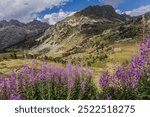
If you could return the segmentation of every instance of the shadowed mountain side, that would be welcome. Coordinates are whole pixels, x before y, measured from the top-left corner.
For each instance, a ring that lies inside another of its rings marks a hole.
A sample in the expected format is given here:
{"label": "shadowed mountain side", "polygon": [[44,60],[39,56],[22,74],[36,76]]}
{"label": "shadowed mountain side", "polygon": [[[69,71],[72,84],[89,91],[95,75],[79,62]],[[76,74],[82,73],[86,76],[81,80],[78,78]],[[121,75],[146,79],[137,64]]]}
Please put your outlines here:
{"label": "shadowed mountain side", "polygon": [[10,47],[26,40],[30,40],[30,38],[38,35],[42,33],[48,28],[49,28],[49,25],[47,23],[43,23],[39,21],[35,20],[29,23],[25,24],[20,22],[16,20],[13,20],[7,21],[4,20],[0,22],[0,51],[2,51],[9,47]]}

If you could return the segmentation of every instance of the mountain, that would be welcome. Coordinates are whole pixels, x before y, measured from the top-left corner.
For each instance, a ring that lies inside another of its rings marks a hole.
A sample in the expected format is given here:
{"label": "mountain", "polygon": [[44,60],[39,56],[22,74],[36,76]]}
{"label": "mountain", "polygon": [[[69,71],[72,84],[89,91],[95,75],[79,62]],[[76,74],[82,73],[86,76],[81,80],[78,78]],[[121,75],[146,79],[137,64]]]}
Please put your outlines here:
{"label": "mountain", "polygon": [[[35,20],[32,22],[25,24],[15,20],[7,21],[0,21],[0,45],[1,51],[7,50],[3,53],[0,53],[0,61],[5,61],[5,64],[2,62],[2,67],[1,71],[3,71],[3,66],[9,70],[16,67],[18,64],[22,66],[21,62],[25,63],[30,60],[34,58],[38,60],[45,60],[48,62],[62,63],[63,64],[70,60],[75,64],[81,64],[89,66],[95,72],[96,76],[93,81],[99,85],[97,80],[95,78],[99,77],[100,74],[107,70],[108,70],[112,73],[119,65],[127,66],[132,57],[137,53],[137,48],[138,43],[142,40],[146,38],[147,33],[150,32],[150,13],[146,13],[143,18],[143,16],[131,17],[125,14],[118,14],[112,6],[107,5],[103,6],[90,6],[59,22],[55,25],[49,26],[50,25]],[[4,65],[8,63],[7,67]],[[10,60],[14,58],[16,60]],[[12,65],[12,67],[9,66]]]}
{"label": "mountain", "polygon": [[[144,19],[144,24],[143,21],[143,16],[131,17],[125,14],[120,14],[116,13],[114,8],[108,4],[104,6],[90,6],[59,22],[56,25],[50,26],[44,23],[35,20],[32,22],[26,24],[18,22],[19,21],[13,20],[8,22],[6,21],[1,21],[0,26],[0,43],[4,49],[10,49],[10,47],[20,49],[20,48],[27,49],[28,54],[33,55],[46,55],[49,59],[62,61],[65,62],[69,59],[79,61],[81,58],[84,61],[90,61],[92,64],[94,60],[106,58],[109,53],[106,52],[112,49],[113,54],[113,48],[116,48],[115,44],[128,43],[130,47],[134,46],[129,43],[135,41],[146,38],[142,35],[146,35],[150,30],[150,14],[146,12]],[[3,44],[2,42],[3,39]]]}
{"label": "mountain", "polygon": [[117,14],[115,10],[112,6],[108,5],[101,6],[97,5],[98,6],[90,6],[81,11],[76,13],[75,16],[83,16],[88,17],[92,19],[98,19],[96,20],[104,18],[109,20],[112,21],[119,21],[117,20],[122,21],[126,21],[126,18],[130,18],[130,16]]}
{"label": "mountain", "polygon": [[26,40],[30,40],[30,38],[31,38],[38,35],[42,33],[47,29],[49,28],[49,25],[47,23],[43,23],[39,21],[35,20],[29,23],[25,24],[20,22],[16,20],[12,20],[8,21],[2,20],[4,21],[0,21],[0,51],[4,51],[7,48],[22,42]]}
{"label": "mountain", "polygon": [[34,46],[31,50],[31,53],[36,54],[40,54],[49,52],[50,53],[64,53],[77,46],[79,46],[84,42],[89,42],[88,40],[96,35],[101,34],[106,30],[109,29],[114,28],[119,25],[125,22],[130,19],[130,16],[117,14],[112,6],[108,5],[104,5],[106,6],[91,6],[74,14],[73,16],[68,17],[64,20],[59,22],[55,25],[46,30],[44,34],[39,38],[35,41],[38,41],[39,45]]}

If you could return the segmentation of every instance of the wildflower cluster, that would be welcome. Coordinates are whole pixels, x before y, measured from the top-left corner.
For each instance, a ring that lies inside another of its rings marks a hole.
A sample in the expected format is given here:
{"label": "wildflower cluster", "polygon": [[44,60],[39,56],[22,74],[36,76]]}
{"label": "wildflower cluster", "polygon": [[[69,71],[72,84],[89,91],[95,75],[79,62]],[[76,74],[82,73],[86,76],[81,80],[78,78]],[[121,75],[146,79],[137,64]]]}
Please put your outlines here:
{"label": "wildflower cluster", "polygon": [[150,99],[150,60],[150,38],[140,44],[138,55],[135,57],[133,57],[128,67],[120,66],[114,74],[110,75],[108,71],[104,73],[102,77],[100,77],[99,83],[102,90],[99,92],[95,85],[92,81],[93,73],[82,65],[77,65],[73,66],[69,61],[65,68],[60,66],[56,67],[54,65],[50,65],[45,62],[38,62],[34,60],[31,67],[27,65],[25,65],[19,69],[16,73],[11,73],[8,77],[0,76],[0,99],[21,100],[19,99],[27,100],[25,99],[34,100],[41,100],[49,99],[47,100],[64,99],[73,99],[71,100],[82,99],[86,100],[93,99],[105,99],[109,100],[114,99]]}
{"label": "wildflower cluster", "polygon": [[13,100],[20,99],[37,99],[35,100],[42,99],[95,99],[96,97],[94,93],[96,90],[92,82],[92,72],[82,66],[76,65],[77,66],[72,66],[71,62],[70,64],[69,62],[66,68],[51,66],[53,65],[49,65],[45,62],[39,63],[35,60],[34,59],[32,66],[32,67],[27,66],[29,65],[24,65],[22,68],[21,67],[17,73],[12,73],[8,78],[4,78],[0,75],[0,99],[15,99]]}
{"label": "wildflower cluster", "polygon": [[108,95],[110,98],[110,96],[115,99],[137,99],[137,96],[141,95],[139,92],[139,87],[141,87],[141,80],[143,80],[143,76],[146,80],[150,79],[150,75],[146,75],[148,76],[145,78],[145,74],[149,74],[150,72],[150,40],[149,38],[146,42],[142,42],[140,45],[138,55],[135,57],[133,57],[128,67],[126,68],[122,66],[120,66],[116,72],[112,75],[111,75],[107,72],[103,74],[99,81],[100,86],[103,90],[104,94],[107,99]]}

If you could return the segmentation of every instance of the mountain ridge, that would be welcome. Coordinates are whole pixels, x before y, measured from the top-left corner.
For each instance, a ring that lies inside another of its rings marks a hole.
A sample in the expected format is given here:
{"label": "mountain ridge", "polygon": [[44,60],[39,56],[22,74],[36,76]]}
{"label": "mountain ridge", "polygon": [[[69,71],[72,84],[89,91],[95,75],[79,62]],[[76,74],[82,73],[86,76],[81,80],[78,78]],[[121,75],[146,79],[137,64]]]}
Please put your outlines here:
{"label": "mountain ridge", "polygon": [[43,23],[39,21],[35,20],[31,21],[33,22],[27,23],[25,24],[13,19],[9,21],[2,20],[4,21],[0,21],[0,46],[1,44],[0,49],[0,51],[4,51],[5,49],[6,48],[7,48],[19,43],[20,42],[30,39],[32,37],[44,32],[48,27],[49,29],[49,25],[47,23]]}

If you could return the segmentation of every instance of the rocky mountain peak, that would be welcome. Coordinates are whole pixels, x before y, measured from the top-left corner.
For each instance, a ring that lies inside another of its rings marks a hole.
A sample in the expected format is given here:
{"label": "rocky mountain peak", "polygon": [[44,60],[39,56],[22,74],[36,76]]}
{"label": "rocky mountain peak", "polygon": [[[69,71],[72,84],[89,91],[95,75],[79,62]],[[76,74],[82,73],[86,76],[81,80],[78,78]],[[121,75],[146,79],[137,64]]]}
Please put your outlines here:
{"label": "rocky mountain peak", "polygon": [[107,15],[105,14],[115,13],[115,11],[113,7],[109,5],[101,6],[98,5],[94,6],[90,6],[84,9],[77,13],[79,15],[87,16],[96,15],[100,16],[101,15],[105,15],[103,14]]}
{"label": "rocky mountain peak", "polygon": [[26,24],[29,29],[36,29],[36,28],[40,30],[40,28],[43,28],[44,30],[48,28],[50,26],[46,23],[44,23],[37,20],[34,20]]}
{"label": "rocky mountain peak", "polygon": [[29,25],[35,25],[42,24],[44,23],[37,20],[34,20],[26,24]]}
{"label": "rocky mountain peak", "polygon": [[8,25],[12,25],[21,27],[24,26],[25,26],[25,24],[18,21],[19,20],[11,19],[8,23]]}
{"label": "rocky mountain peak", "polygon": [[118,19],[123,21],[127,20],[126,19],[125,15],[121,15],[117,13],[116,12],[114,8],[110,5],[106,5],[102,6],[97,5],[95,6],[90,6],[88,7],[83,10],[81,10],[81,11],[76,13],[75,16],[82,16],[89,17],[93,19],[105,18],[110,20],[113,19]]}
{"label": "rocky mountain peak", "polygon": [[1,22],[0,20],[0,23],[7,23],[7,21],[6,20],[2,20]]}
{"label": "rocky mountain peak", "polygon": [[8,26],[16,26],[21,27],[25,26],[25,24],[13,19],[12,19],[9,21],[4,20],[0,21],[0,28]]}

